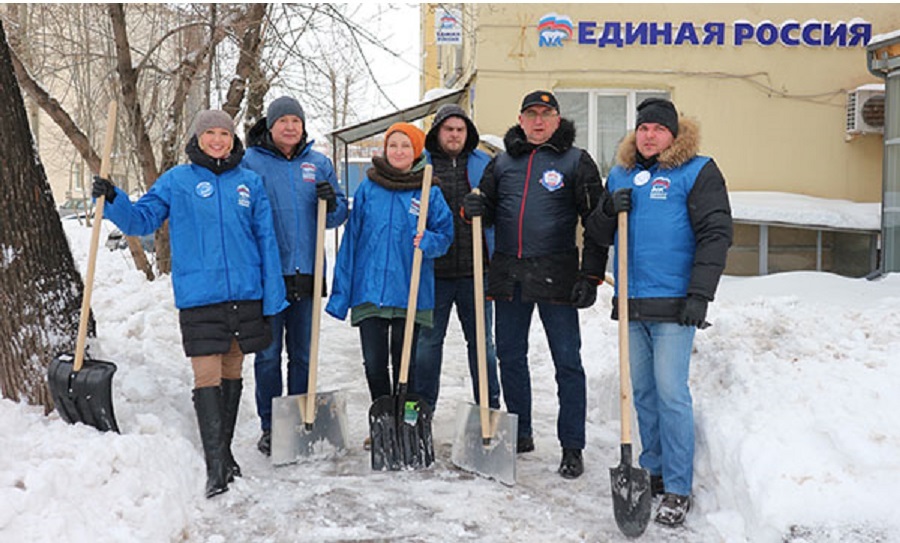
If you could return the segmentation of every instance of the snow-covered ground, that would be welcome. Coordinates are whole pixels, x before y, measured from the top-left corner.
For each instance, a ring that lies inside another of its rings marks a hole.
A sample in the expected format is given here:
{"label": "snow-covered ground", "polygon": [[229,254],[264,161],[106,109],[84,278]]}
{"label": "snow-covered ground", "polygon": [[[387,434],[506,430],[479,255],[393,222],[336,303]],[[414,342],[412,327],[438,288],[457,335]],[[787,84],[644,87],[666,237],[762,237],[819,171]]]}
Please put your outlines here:
{"label": "snow-covered ground", "polygon": [[[485,542],[626,541],[614,524],[608,470],[619,463],[616,324],[609,319],[611,288],[602,286],[596,306],[580,312],[589,395],[585,476],[570,482],[555,474],[560,452],[555,436],[556,392],[548,349],[539,322],[533,328],[531,340],[536,451],[518,458],[516,486],[510,487],[457,470],[449,461],[456,406],[470,398],[463,340],[455,319],[448,337],[441,400],[433,423],[438,461],[428,470],[390,473],[372,472],[361,443],[367,432],[366,412],[369,407],[356,329],[324,315],[319,382],[321,390],[343,390],[348,398],[350,451],[277,468],[257,452],[258,424],[253,397],[252,356],[244,361],[245,390],[233,449],[245,475],[226,493],[209,501],[203,497],[204,463],[190,395],[191,367],[182,353],[169,277],[148,284],[123,251],[100,250],[93,300],[100,335],[90,348],[95,357],[115,362],[114,401],[121,436],[62,422],[56,414],[44,418],[39,408],[0,400],[0,542],[141,542],[324,541]],[[714,326],[697,335],[691,376],[698,425],[694,509],[680,530],[650,525],[642,539],[655,542],[900,542],[900,517],[893,513],[900,472],[900,277],[892,276],[872,282],[817,273],[788,273],[765,277],[724,279],[709,316]],[[74,257],[84,267],[90,230],[65,221]]]}

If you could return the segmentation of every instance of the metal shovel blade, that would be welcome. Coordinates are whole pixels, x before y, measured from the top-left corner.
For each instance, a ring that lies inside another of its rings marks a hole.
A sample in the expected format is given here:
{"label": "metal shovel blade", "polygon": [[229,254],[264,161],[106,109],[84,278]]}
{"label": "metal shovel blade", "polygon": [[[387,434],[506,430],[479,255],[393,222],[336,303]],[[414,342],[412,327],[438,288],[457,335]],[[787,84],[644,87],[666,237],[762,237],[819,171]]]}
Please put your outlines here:
{"label": "metal shovel blade", "polygon": [[272,413],[271,458],[273,465],[282,465],[296,462],[301,458],[327,454],[346,449],[347,435],[346,399],[342,391],[316,392],[314,423],[310,426],[304,423],[308,400],[307,394],[277,397],[273,398]]}
{"label": "metal shovel blade", "polygon": [[621,444],[622,456],[620,465],[610,469],[612,496],[616,522],[621,532],[629,538],[639,537],[645,530],[650,520],[652,496],[650,486],[650,476],[648,470],[631,466],[631,444]]}
{"label": "metal shovel blade", "polygon": [[112,378],[117,369],[115,364],[105,361],[85,359],[80,371],[74,372],[74,355],[67,353],[55,356],[48,366],[48,385],[55,405],[62,419],[69,423],[83,423],[94,427],[101,431],[110,431],[119,432],[113,408],[112,397]]}
{"label": "metal shovel blade", "polygon": [[426,401],[416,394],[401,393],[395,396],[382,396],[373,403],[369,411],[369,421],[371,442],[371,455],[372,469],[378,471],[388,470],[397,471],[404,468],[413,469],[428,468],[434,461],[433,437],[431,428],[433,413]]}
{"label": "metal shovel blade", "polygon": [[455,431],[451,457],[453,464],[464,470],[496,480],[505,485],[514,486],[516,478],[517,415],[494,409],[489,409],[489,416],[491,432],[490,440],[486,443],[482,435],[482,430],[480,413],[481,407],[471,403],[460,403],[457,409]]}

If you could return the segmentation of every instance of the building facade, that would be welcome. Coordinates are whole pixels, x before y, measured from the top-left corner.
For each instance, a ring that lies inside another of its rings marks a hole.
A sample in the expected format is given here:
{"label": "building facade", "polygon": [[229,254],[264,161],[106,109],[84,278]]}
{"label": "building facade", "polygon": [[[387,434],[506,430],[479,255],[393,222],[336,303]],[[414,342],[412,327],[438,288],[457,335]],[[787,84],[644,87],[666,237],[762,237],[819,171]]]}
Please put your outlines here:
{"label": "building facade", "polygon": [[[878,124],[883,125],[883,82],[867,71],[866,46],[872,37],[900,28],[900,10],[888,4],[423,4],[424,89],[470,83],[467,105],[482,133],[501,136],[515,123],[521,96],[534,89],[549,89],[558,95],[564,116],[576,121],[578,145],[590,151],[605,175],[612,166],[618,141],[634,126],[636,105],[647,96],[664,96],[674,101],[681,113],[700,122],[702,153],[713,156],[726,176],[730,191],[764,191],[862,203],[881,202],[883,141]],[[839,229],[786,228],[776,224],[765,233],[767,243],[790,249],[765,255],[769,270],[822,269],[853,275],[865,275],[876,243],[872,232],[843,232]],[[757,273],[761,257],[763,232],[759,224],[740,224],[729,264],[730,273]],[[845,251],[859,261],[846,270]],[[876,107],[881,96],[881,121]]]}

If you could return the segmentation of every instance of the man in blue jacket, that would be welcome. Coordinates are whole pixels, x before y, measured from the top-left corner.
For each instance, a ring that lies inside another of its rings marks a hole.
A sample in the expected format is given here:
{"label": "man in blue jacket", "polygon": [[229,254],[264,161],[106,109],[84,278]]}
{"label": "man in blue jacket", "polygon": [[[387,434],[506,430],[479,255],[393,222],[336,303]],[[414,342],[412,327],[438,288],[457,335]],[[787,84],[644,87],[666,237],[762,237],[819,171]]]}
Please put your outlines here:
{"label": "man in blue jacket", "polygon": [[495,247],[488,279],[488,294],[494,301],[496,312],[496,346],[504,399],[509,411],[518,415],[517,451],[522,453],[534,451],[531,414],[532,402],[531,378],[528,363],[529,332],[534,308],[538,310],[548,342],[556,372],[557,393],[560,405],[557,420],[557,436],[563,451],[558,473],[567,480],[579,477],[584,471],[582,451],[585,445],[586,379],[580,354],[581,340],[577,309],[590,307],[595,301],[597,285],[604,274],[609,246],[586,233],[582,249],[576,243],[577,226],[608,199],[596,164],[587,152],[575,146],[575,127],[572,121],[560,117],[559,104],[555,96],[548,91],[533,91],[523,98],[517,124],[509,129],[504,138],[506,151],[500,154],[486,167],[480,187],[482,195],[467,194],[464,204],[465,217],[483,215],[486,223],[495,226]]}
{"label": "man in blue jacket", "polygon": [[[432,127],[426,136],[425,145],[445,199],[454,215],[454,240],[447,253],[434,261],[435,286],[434,327],[420,330],[416,354],[414,381],[417,391],[434,410],[438,399],[443,345],[452,308],[455,303],[467,345],[468,359],[475,401],[479,402],[479,389],[475,324],[472,227],[460,214],[464,197],[481,182],[482,174],[491,157],[478,149],[479,135],[475,126],[459,105],[446,104],[437,111]],[[492,326],[491,303],[485,302],[485,313],[488,395],[490,407],[499,408],[500,387],[497,376],[495,350],[491,334]],[[489,254],[493,244],[493,230],[486,232],[487,242],[484,246]]]}
{"label": "man in blue jacket", "polygon": [[[696,122],[679,116],[674,105],[666,99],[648,98],[638,106],[635,131],[627,135],[620,144],[607,184],[614,204],[593,214],[586,227],[591,234],[611,240],[616,225],[608,219],[617,212],[628,212],[628,296],[630,365],[634,402],[638,417],[642,450],[638,463],[650,472],[652,494],[663,495],[655,517],[657,523],[673,526],[682,524],[690,508],[694,453],[694,423],[688,374],[695,331],[706,327],[707,304],[713,300],[732,239],[732,220],[725,179],[713,159],[699,154],[699,130]],[[618,318],[618,306],[614,297],[613,318]]]}
{"label": "man in blue jacket", "polygon": [[255,359],[256,401],[262,432],[257,447],[267,457],[271,452],[271,425],[272,399],[283,394],[281,355],[284,344],[288,353],[287,390],[288,395],[306,394],[307,390],[313,295],[321,296],[325,293],[313,293],[313,270],[315,254],[317,199],[327,200],[326,228],[336,228],[347,220],[347,199],[338,184],[332,163],[325,155],[314,150],[312,141],[307,141],[304,111],[296,99],[285,96],[272,101],[267,110],[267,115],[252,127],[248,136],[248,147],[241,164],[261,175],[272,207],[274,224],[280,252],[282,268],[289,306],[271,319],[273,342],[268,348],[257,354]]}

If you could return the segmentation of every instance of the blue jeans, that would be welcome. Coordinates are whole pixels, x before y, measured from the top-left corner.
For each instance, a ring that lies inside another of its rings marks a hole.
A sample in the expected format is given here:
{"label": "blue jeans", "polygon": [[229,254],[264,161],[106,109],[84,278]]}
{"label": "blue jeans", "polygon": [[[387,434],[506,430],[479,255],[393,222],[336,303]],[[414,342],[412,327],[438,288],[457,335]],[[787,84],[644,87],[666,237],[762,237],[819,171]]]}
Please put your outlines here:
{"label": "blue jeans", "polygon": [[[402,357],[402,350],[405,327],[405,319],[401,318],[389,319],[377,317],[369,317],[358,323],[366,378],[372,401],[384,396],[389,396],[398,392],[399,376]],[[410,358],[410,365],[407,384],[408,391],[415,391],[412,378],[415,372],[416,341],[420,326],[415,324],[413,330]]]}
{"label": "blue jeans", "polygon": [[521,290],[517,287],[512,301],[495,301],[496,315],[496,343],[504,399],[509,411],[518,415],[518,438],[532,437],[532,406],[531,382],[528,364],[528,336],[534,307],[537,306],[553,359],[558,396],[560,404],[557,420],[557,436],[563,448],[583,449],[585,444],[586,394],[586,380],[580,354],[581,341],[577,309],[568,305],[521,301]]}
{"label": "blue jeans", "polygon": [[629,350],[632,386],[642,448],[639,463],[653,475],[662,475],[666,491],[681,495],[690,495],[692,486],[694,447],[694,426],[691,394],[688,381],[690,360],[695,328],[667,322],[631,321],[629,325]]}
{"label": "blue jeans", "polygon": [[[435,409],[439,393],[443,346],[453,304],[456,304],[457,314],[467,343],[468,363],[471,377],[475,404],[479,403],[479,388],[474,293],[474,280],[470,278],[448,279],[435,279],[435,305],[433,315],[433,328],[422,328],[418,339],[416,365],[416,380],[417,392]],[[491,334],[492,320],[492,306],[490,302],[485,302],[485,340],[489,406],[499,410],[500,385],[498,381],[496,365],[496,354]]]}
{"label": "blue jeans", "polygon": [[254,365],[256,385],[256,404],[262,430],[267,431],[271,429],[272,398],[283,395],[282,361],[282,350],[285,343],[288,355],[287,376],[287,387],[288,395],[306,394],[308,385],[309,357],[311,330],[312,308],[312,298],[305,298],[291,302],[285,310],[269,318],[274,341],[264,350],[256,354]]}

